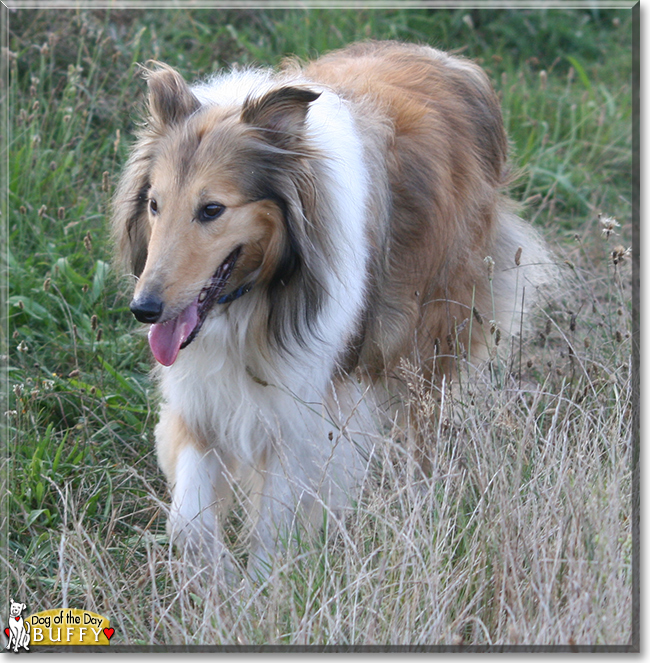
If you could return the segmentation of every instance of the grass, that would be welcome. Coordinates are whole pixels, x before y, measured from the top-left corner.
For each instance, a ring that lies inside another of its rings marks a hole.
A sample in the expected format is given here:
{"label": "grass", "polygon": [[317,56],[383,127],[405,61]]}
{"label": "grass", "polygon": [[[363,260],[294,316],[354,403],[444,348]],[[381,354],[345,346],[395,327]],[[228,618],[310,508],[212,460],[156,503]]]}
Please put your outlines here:
{"label": "grass", "polygon": [[[6,225],[9,280],[6,371],[9,385],[4,398],[6,455],[2,563],[8,595],[27,603],[29,612],[63,606],[82,607],[110,617],[118,644],[243,644],[624,645],[632,642],[632,448],[635,400],[631,361],[631,283],[629,257],[614,265],[611,252],[631,239],[631,11],[627,10],[126,10],[20,10],[10,15],[8,106],[11,124]],[[149,353],[127,310],[129,283],[112,272],[106,226],[112,189],[126,157],[142,99],[136,64],[152,57],[171,63],[190,79],[231,63],[277,64],[285,54],[307,57],[367,37],[424,41],[478,60],[486,68],[500,96],[518,175],[512,194],[524,203],[524,214],[548,237],[563,271],[561,293],[546,298],[525,347],[512,349],[503,360],[510,369],[499,388],[486,376],[452,395],[424,383],[414,367],[403,366],[415,411],[431,435],[433,475],[417,478],[398,429],[388,434],[365,498],[345,520],[328,519],[329,535],[286,560],[277,575],[260,586],[227,590],[198,581],[191,566],[171,554],[163,528],[167,492],[152,451],[157,398],[148,379]],[[597,213],[618,218],[617,236],[603,237]]]}

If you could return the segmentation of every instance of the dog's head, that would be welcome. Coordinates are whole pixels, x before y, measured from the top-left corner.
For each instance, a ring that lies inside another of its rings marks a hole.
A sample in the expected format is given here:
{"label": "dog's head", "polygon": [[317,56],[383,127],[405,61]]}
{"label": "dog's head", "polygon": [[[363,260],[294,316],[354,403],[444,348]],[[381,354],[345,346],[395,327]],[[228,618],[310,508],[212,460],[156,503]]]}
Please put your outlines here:
{"label": "dog's head", "polygon": [[22,603],[14,602],[13,599],[10,599],[10,617],[16,618],[21,616],[23,612],[26,608],[26,604]]}
{"label": "dog's head", "polygon": [[307,240],[303,233],[305,185],[310,176],[309,154],[302,138],[309,104],[320,95],[303,87],[282,86],[236,106],[202,105],[177,71],[161,64],[153,71],[148,71],[148,118],[116,191],[113,222],[118,251],[128,270],[138,277],[130,310],[140,322],[151,323],[150,342],[154,355],[161,364],[172,365],[179,351],[193,340],[207,316],[215,309],[254,288],[260,291],[288,281],[301,265],[302,246]]}

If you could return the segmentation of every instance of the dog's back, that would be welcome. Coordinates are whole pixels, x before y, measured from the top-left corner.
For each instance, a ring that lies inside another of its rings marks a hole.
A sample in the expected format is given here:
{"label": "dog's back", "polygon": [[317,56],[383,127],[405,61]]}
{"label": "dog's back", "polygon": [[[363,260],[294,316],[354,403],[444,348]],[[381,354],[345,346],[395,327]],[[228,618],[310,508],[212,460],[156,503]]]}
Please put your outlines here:
{"label": "dog's back", "polygon": [[[487,357],[485,331],[476,325],[471,339],[467,322],[474,311],[487,320],[494,320],[506,333],[514,328],[513,316],[519,312],[522,285],[539,286],[547,253],[536,234],[516,217],[512,203],[502,193],[508,182],[507,145],[499,103],[484,72],[475,64],[425,46],[406,45],[393,42],[367,42],[327,55],[306,67],[305,76],[328,85],[352,103],[366,147],[374,189],[370,197],[368,230],[374,255],[363,328],[348,358],[349,365],[359,364],[373,376],[386,375],[401,357],[408,357],[430,374],[438,364],[438,373],[453,373],[454,356],[468,352],[476,359]],[[519,275],[515,269],[515,256],[520,245],[523,250]],[[494,270],[483,261],[488,256],[494,260]],[[534,300],[534,287],[529,287],[528,303]],[[375,155],[381,155],[381,163],[373,162]]]}

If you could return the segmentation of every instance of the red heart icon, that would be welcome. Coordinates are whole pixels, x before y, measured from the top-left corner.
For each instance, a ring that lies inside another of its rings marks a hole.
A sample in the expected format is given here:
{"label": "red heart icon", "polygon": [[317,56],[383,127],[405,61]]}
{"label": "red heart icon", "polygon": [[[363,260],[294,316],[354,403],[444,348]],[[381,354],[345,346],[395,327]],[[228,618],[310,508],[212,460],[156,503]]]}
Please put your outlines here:
{"label": "red heart icon", "polygon": [[104,628],[103,631],[108,640],[110,640],[113,635],[115,631],[114,628]]}
{"label": "red heart icon", "polygon": [[20,620],[20,617],[15,617],[15,620],[18,621]]}
{"label": "red heart icon", "polygon": [[10,630],[9,628],[5,628],[5,633],[7,637],[10,637]]}

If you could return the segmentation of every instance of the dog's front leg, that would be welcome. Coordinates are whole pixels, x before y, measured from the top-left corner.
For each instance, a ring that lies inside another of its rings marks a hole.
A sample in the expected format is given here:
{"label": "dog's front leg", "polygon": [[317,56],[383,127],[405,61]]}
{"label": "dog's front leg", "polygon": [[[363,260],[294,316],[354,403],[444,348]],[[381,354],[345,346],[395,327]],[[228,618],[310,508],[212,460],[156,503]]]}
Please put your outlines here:
{"label": "dog's front leg", "polygon": [[252,499],[256,506],[247,571],[251,577],[259,579],[268,577],[273,567],[277,554],[291,548],[301,536],[309,535],[322,524],[322,509],[317,508],[320,502],[310,484],[309,475],[305,466],[300,466],[296,460],[271,456],[263,473],[263,481],[260,493]]}
{"label": "dog's front leg", "polygon": [[223,542],[220,521],[221,515],[228,509],[232,495],[231,486],[225,466],[214,448],[210,448],[193,434],[181,416],[167,408],[163,408],[156,430],[156,442],[159,463],[168,480],[172,494],[172,502],[167,527],[171,540],[199,563],[204,562],[221,566],[227,576],[232,572],[232,560]]}

